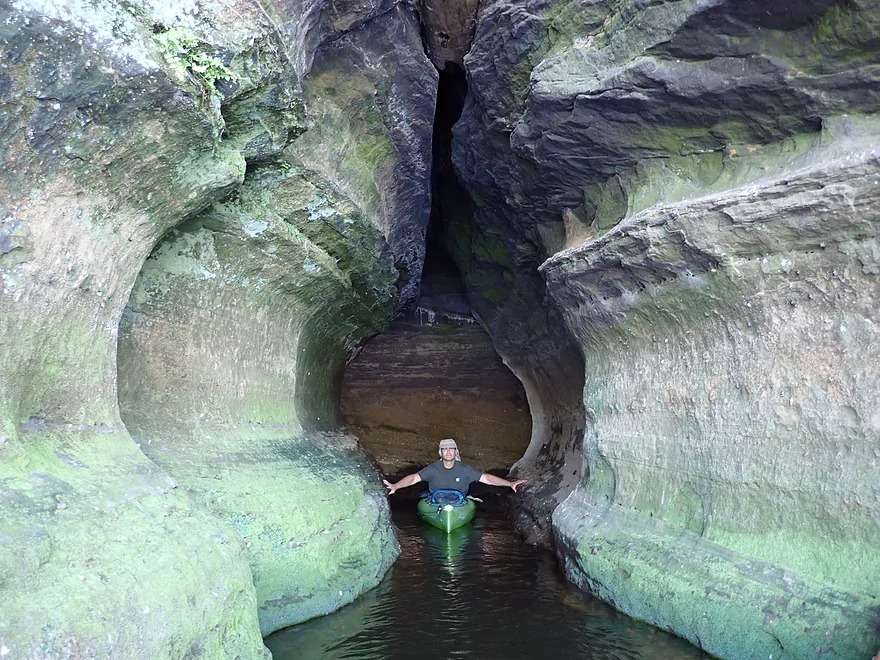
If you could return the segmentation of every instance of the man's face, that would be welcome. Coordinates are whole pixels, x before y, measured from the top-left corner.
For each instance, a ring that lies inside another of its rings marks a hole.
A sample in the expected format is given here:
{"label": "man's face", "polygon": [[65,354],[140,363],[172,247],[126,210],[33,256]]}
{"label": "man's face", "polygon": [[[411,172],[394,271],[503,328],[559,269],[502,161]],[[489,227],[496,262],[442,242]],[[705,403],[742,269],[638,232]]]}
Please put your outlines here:
{"label": "man's face", "polygon": [[455,460],[455,452],[456,452],[455,448],[443,448],[439,451],[441,451],[441,456],[442,460],[447,461],[451,461]]}

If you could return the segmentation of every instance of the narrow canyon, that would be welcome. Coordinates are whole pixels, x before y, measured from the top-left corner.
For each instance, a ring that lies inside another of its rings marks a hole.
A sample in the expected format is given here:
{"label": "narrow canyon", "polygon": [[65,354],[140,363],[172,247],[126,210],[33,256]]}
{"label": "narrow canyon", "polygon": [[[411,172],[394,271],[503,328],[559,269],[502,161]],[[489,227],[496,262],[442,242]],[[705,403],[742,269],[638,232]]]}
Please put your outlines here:
{"label": "narrow canyon", "polygon": [[512,527],[528,543],[551,548],[569,581],[631,616],[673,633],[718,658],[871,658],[880,645],[880,0],[375,0],[2,0],[0,20],[0,658],[270,658],[262,637],[349,604],[381,581],[400,553],[382,478],[435,460],[440,438],[457,437],[468,463],[529,482],[505,504]]}

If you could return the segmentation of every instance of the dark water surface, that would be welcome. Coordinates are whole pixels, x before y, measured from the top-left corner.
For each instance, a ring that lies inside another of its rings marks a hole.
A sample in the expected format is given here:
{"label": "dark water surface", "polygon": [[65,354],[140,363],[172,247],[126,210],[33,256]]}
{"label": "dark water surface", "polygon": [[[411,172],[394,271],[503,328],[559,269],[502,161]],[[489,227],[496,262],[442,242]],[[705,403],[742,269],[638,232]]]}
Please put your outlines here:
{"label": "dark water surface", "polygon": [[643,660],[648,659],[678,660],[710,658],[687,642],[625,616],[567,584],[558,569],[551,553],[525,545],[512,531],[502,515],[481,509],[473,522],[448,535],[421,522],[416,516],[414,500],[395,508],[393,515],[403,553],[380,585],[340,611],[273,634],[265,640],[275,660],[345,659],[352,660],[446,660],[452,658],[522,658]]}

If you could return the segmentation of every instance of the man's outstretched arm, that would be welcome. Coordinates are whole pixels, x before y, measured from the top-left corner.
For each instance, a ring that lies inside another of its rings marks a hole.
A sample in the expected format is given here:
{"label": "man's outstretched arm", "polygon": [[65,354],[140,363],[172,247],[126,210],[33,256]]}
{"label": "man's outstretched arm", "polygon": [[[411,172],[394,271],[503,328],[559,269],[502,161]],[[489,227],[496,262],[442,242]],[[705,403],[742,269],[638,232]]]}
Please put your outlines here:
{"label": "man's outstretched arm", "polygon": [[515,492],[517,492],[517,487],[528,482],[525,480],[519,480],[511,481],[493,475],[488,473],[483,473],[479,480],[482,483],[497,486],[510,487]]}
{"label": "man's outstretched arm", "polygon": [[408,487],[423,481],[418,473],[413,473],[404,477],[397,482],[393,484],[386,480],[382,481],[389,490],[389,495],[394,494],[399,489]]}

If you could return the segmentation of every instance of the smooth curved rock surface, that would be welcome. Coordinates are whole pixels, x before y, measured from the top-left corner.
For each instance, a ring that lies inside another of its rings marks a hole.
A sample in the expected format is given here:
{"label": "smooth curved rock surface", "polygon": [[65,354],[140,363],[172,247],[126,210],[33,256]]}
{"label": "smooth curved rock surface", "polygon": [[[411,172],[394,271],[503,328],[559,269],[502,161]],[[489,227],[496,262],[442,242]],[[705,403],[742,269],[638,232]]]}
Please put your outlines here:
{"label": "smooth curved rock surface", "polygon": [[[312,21],[321,4],[286,13],[279,4],[227,2],[142,3],[21,0],[3,5],[0,138],[4,147],[0,233],[0,331],[5,349],[0,360],[0,482],[5,491],[0,549],[0,648],[31,657],[73,656],[174,658],[201,653],[215,657],[264,657],[260,633],[336,608],[377,582],[395,555],[392,533],[373,467],[340,429],[336,405],[341,367],[361,336],[379,331],[401,299],[401,278],[391,259],[399,253],[410,283],[419,271],[418,232],[393,244],[400,252],[390,252],[378,226],[392,236],[407,236],[408,207],[389,220],[385,208],[358,211],[338,194],[333,184],[312,173],[318,191],[299,208],[297,222],[315,212],[317,225],[283,229],[282,213],[271,217],[300,247],[290,252],[299,271],[330,277],[310,293],[280,279],[293,290],[248,309],[216,293],[231,309],[214,325],[208,308],[165,310],[156,323],[185,342],[184,356],[208,355],[190,374],[220,362],[232,366],[231,372],[208,373],[210,397],[194,381],[190,399],[143,385],[152,378],[173,383],[186,363],[172,346],[150,344],[144,356],[120,355],[124,364],[169,359],[169,373],[123,373],[123,392],[136,392],[141,410],[123,397],[127,427],[121,421],[117,396],[117,337],[124,308],[144,262],[166,232],[235,190],[249,169],[282,176],[293,167],[279,155],[315,118],[302,101],[302,82],[325,40],[355,39],[361,8],[336,6],[344,14],[326,32]],[[369,136],[354,130],[342,149],[369,153],[373,141],[410,148],[390,135],[406,86],[382,90],[391,114],[374,113]],[[250,218],[217,239],[226,248],[244,238],[254,249],[254,262],[223,263],[225,277],[258,281],[261,221]],[[254,351],[249,393],[235,389],[237,341],[259,344],[293,359],[283,366]],[[170,452],[213,424],[215,445],[202,447],[205,461],[171,460]],[[185,304],[205,303],[204,272],[175,272]],[[300,498],[329,500],[324,510],[286,499],[291,511],[275,511],[269,495],[298,482]],[[174,235],[194,250],[211,247],[214,235],[186,227]],[[236,473],[229,490],[203,488],[199,479]],[[390,19],[374,43],[393,38],[410,23]],[[319,310],[309,318],[278,318],[293,303]],[[275,469],[244,483],[257,455]],[[332,543],[346,560],[335,566],[320,549]],[[197,319],[200,309],[210,330],[202,335],[185,321]],[[332,223],[357,216],[358,233]],[[148,415],[155,402],[173,403],[163,415]],[[325,153],[333,148],[313,140],[307,153]],[[417,107],[433,108],[430,83]],[[232,507],[230,501],[247,485],[249,498]],[[416,187],[401,189],[400,198],[427,194]],[[339,317],[320,328],[320,310]],[[407,166],[419,170],[417,143]],[[138,314],[127,314],[123,329],[132,328]],[[247,438],[254,440],[253,456],[241,448]],[[79,613],[96,607],[96,619],[84,619]],[[166,470],[178,472],[187,496]],[[419,43],[413,62],[426,62]],[[257,409],[261,427],[249,428]],[[241,458],[237,472],[226,458]],[[189,255],[195,264],[211,255]],[[200,343],[213,332],[214,346]],[[310,332],[285,335],[296,326]],[[315,300],[319,292],[338,301]],[[267,333],[264,320],[279,324]],[[211,414],[201,427],[197,414]]]}
{"label": "smooth curved rock surface", "polygon": [[[472,11],[465,2],[430,22],[410,4],[301,1],[149,3],[18,0],[0,7],[0,141],[7,155],[0,182],[0,361],[0,500],[0,646],[33,656],[170,657],[262,657],[259,633],[331,609],[377,581],[395,552],[373,467],[342,431],[336,408],[341,370],[362,340],[417,300],[430,202],[430,143],[439,65],[458,61],[472,27],[466,22],[443,46],[444,20]],[[868,0],[761,3],[720,0],[495,1],[483,4],[464,65],[470,90],[451,148],[457,181],[438,176],[438,233],[461,271],[474,314],[526,391],[532,418],[531,443],[513,472],[532,482],[513,510],[517,526],[535,542],[553,540],[571,578],[626,611],[673,630],[721,657],[869,657],[876,649],[878,606],[878,340],[877,138],[880,133],[880,7]],[[117,392],[117,335],[137,274],[142,273],[122,326],[121,400]],[[345,559],[340,570],[321,550],[331,541]],[[91,606],[108,613],[88,622],[76,614]],[[325,509],[304,506],[319,491],[328,496]]]}
{"label": "smooth curved rock surface", "polygon": [[[142,454],[120,420],[116,397],[116,337],[119,320],[135,277],[156,240],[181,218],[218,198],[240,182],[245,166],[240,154],[217,143],[222,121],[206,79],[193,77],[163,58],[163,45],[145,29],[152,16],[135,16],[118,6],[93,7],[22,2],[2,8],[2,118],[0,128],[6,161],[0,183],[4,218],[0,227],[0,327],[4,348],[0,357],[0,479],[3,528],[0,549],[0,646],[14,657],[170,658],[202,653],[217,657],[267,657],[259,633],[252,577],[233,531],[183,493],[175,481]],[[217,27],[231,41],[253,39],[245,24],[237,33],[218,20]]]}
{"label": "smooth curved rock surface", "polygon": [[[876,418],[878,261],[878,162],[862,126],[794,161],[786,175],[702,198],[654,207],[635,215],[601,238],[557,255],[544,266],[554,296],[569,310],[568,322],[589,348],[585,403],[594,422],[584,444],[588,479],[553,516],[563,554],[577,580],[638,617],[667,626],[721,657],[741,657],[743,650],[806,657],[820,647],[832,657],[858,657],[872,649],[878,604],[878,487],[875,481],[880,433]],[[660,578],[656,572],[672,561],[682,566]]]}
{"label": "smooth curved rock surface", "polygon": [[382,232],[391,248],[399,274],[400,307],[413,307],[418,296],[430,207],[431,130],[436,99],[437,73],[423,53],[417,15],[406,5],[397,4],[317,48],[309,73],[303,80],[304,100],[309,108],[307,132],[292,145],[295,154],[343,190]]}
{"label": "smooth curved rock surface", "polygon": [[318,175],[295,163],[254,170],[236,193],[173,231],[157,248],[143,267],[119,330],[119,397],[123,420],[145,454],[173,476],[196,499],[238,532],[253,570],[263,635],[334,610],[376,585],[398,554],[383,488],[354,438],[334,431],[341,425],[335,408],[344,360],[364,336],[381,330],[391,314],[397,276],[385,239],[342,194]]}
{"label": "smooth curved rock surface", "polygon": [[[482,236],[503,236],[514,267],[526,279],[530,265],[541,261],[547,296],[559,310],[584,361],[584,434],[575,442],[544,449],[548,475],[559,475],[558,465],[577,464],[577,488],[552,515],[559,555],[573,579],[624,610],[684,636],[721,657],[869,657],[876,648],[878,519],[880,498],[871,473],[876,472],[878,435],[871,404],[876,394],[877,202],[870,183],[876,180],[878,111],[877,8],[874,4],[717,2],[491,3],[483,7],[472,50],[464,60],[471,94],[455,133],[455,168],[475,202],[474,223]],[[503,345],[510,364],[532,348],[514,341]],[[492,290],[491,284],[470,278],[472,300]],[[513,295],[499,306],[521,320]],[[566,377],[565,392],[578,385]]]}

